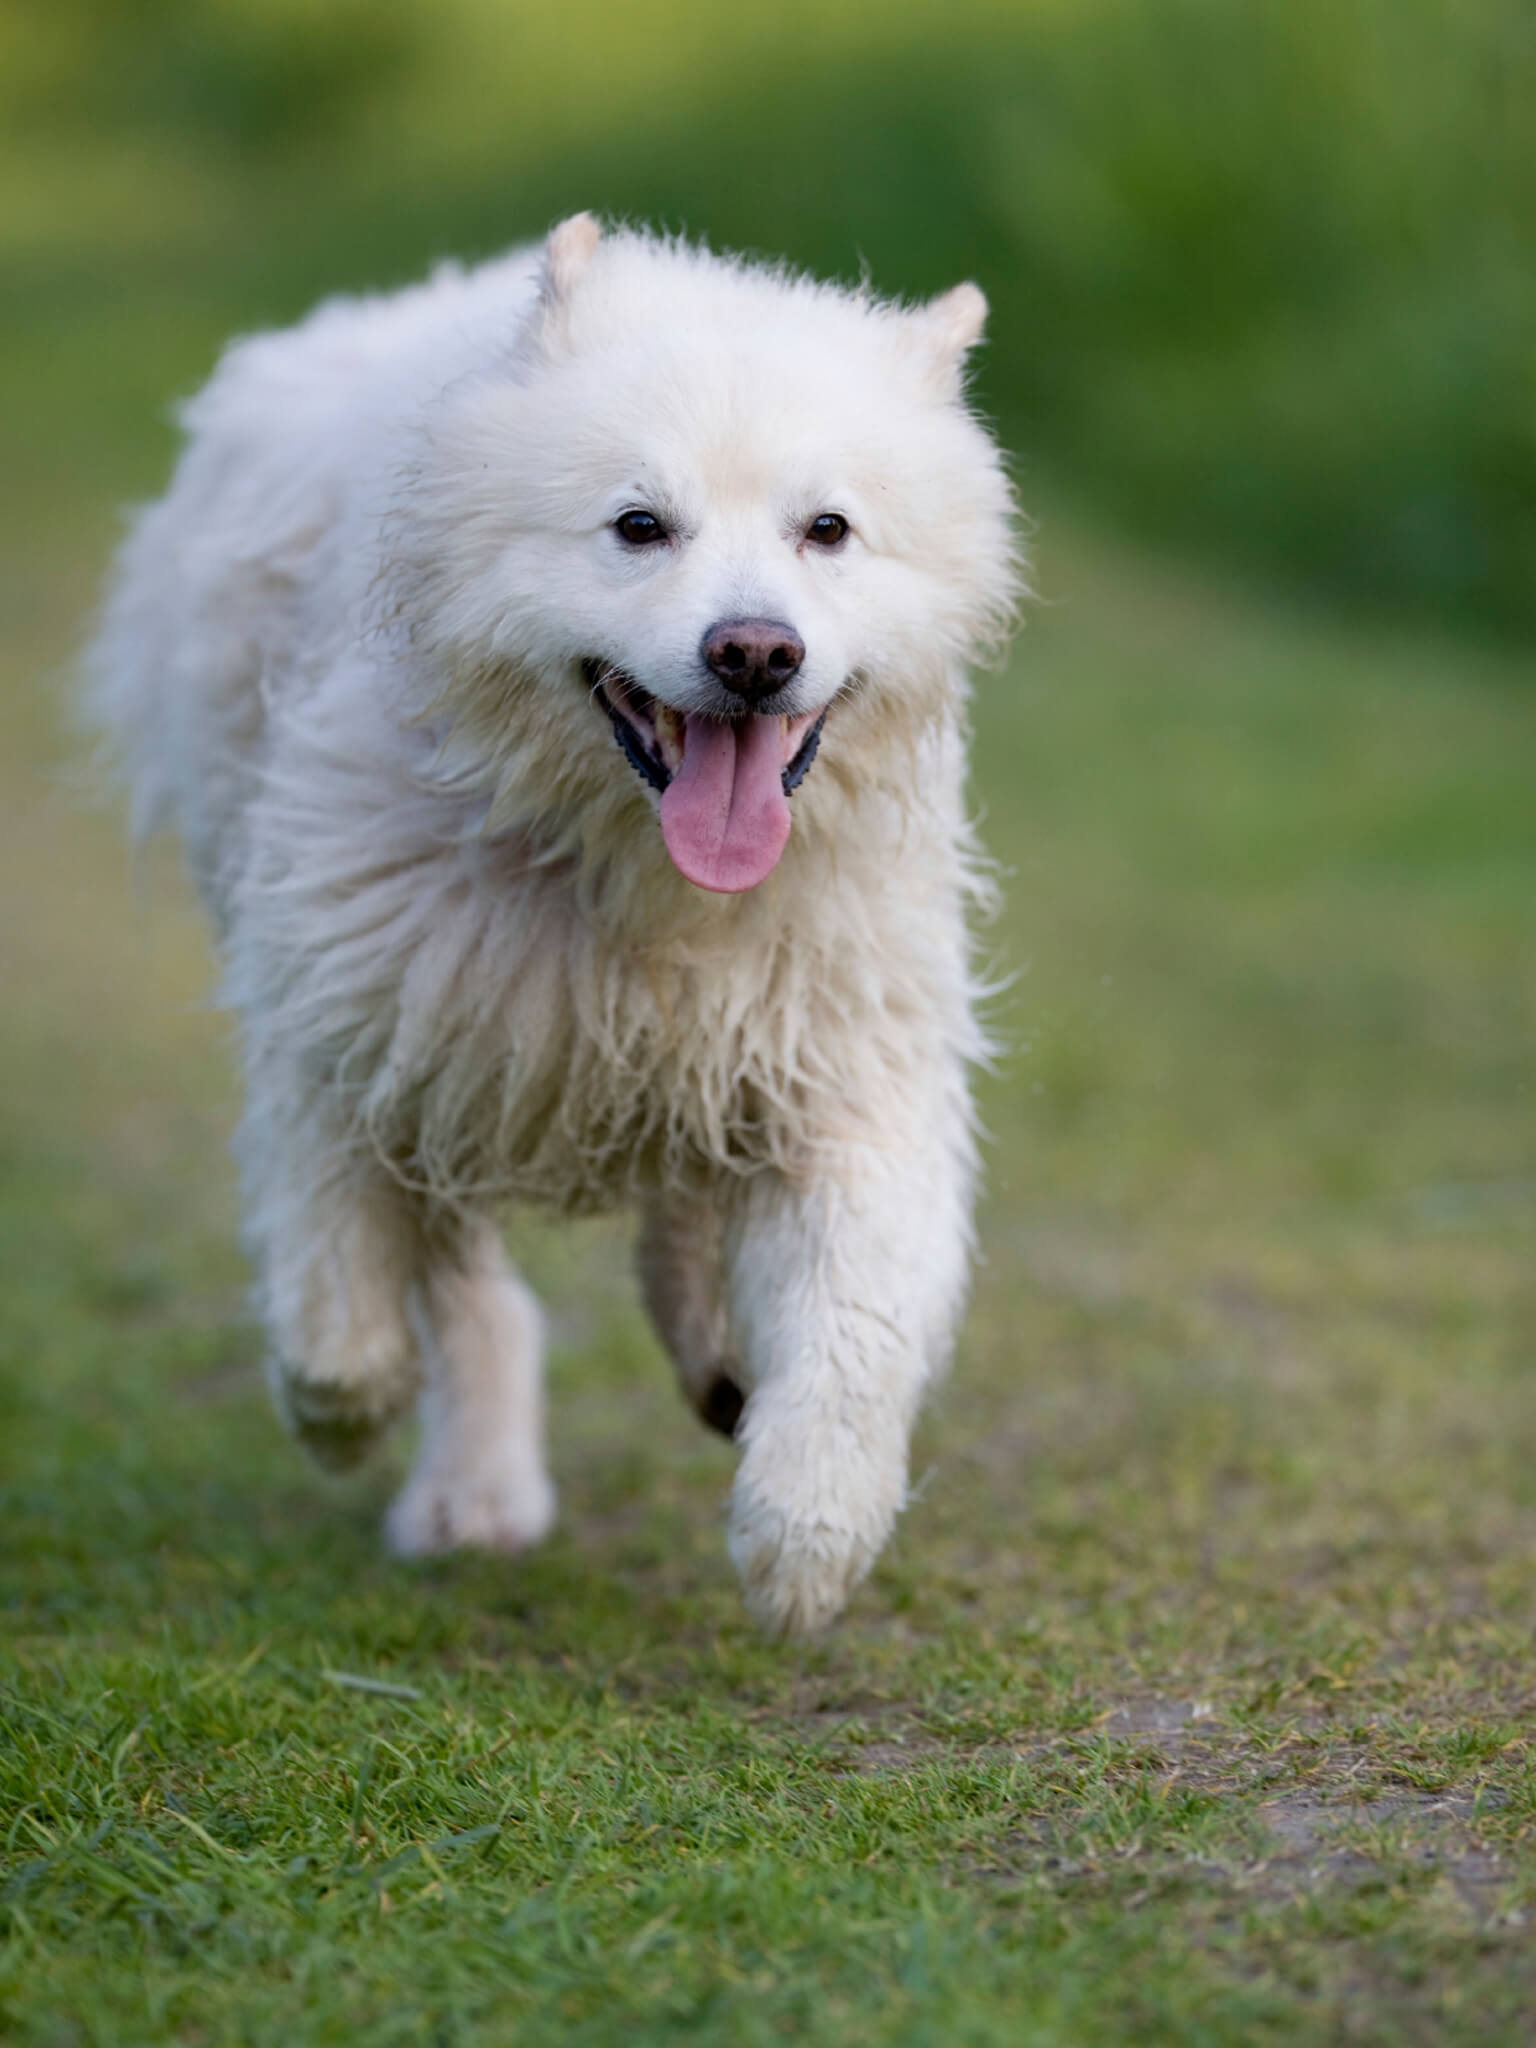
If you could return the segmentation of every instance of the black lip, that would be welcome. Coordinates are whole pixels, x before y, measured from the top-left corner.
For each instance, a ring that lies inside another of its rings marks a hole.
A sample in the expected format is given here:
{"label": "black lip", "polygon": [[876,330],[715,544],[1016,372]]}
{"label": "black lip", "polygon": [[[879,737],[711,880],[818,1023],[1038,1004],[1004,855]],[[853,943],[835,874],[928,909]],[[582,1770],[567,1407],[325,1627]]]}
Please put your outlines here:
{"label": "black lip", "polygon": [[784,792],[787,796],[798,786],[809,770],[816,756],[827,712],[826,707],[808,730],[799,748],[783,769],[781,779]]}
{"label": "black lip", "polygon": [[671,773],[662,760],[647,747],[640,733],[617,708],[605,691],[599,689],[598,694],[611,722],[618,743],[633,767],[658,792],[665,791],[672,778]]}
{"label": "black lip", "polygon": [[[649,705],[656,701],[621,670],[590,658],[583,663],[583,670],[592,692],[610,720],[618,745],[638,774],[657,792],[664,792],[673,778],[665,762],[647,743],[639,730],[616,705],[604,684],[610,680],[622,682],[627,693]],[[782,770],[781,783],[786,796],[792,793],[804,779],[816,757],[827,712],[825,708],[807,732],[795,754]]]}

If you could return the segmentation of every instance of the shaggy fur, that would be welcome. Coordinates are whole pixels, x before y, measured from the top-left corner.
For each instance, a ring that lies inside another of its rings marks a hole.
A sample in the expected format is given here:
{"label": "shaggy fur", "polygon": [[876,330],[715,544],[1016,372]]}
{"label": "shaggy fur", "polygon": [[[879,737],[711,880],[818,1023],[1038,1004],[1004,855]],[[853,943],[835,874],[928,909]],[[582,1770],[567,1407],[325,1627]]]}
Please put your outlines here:
{"label": "shaggy fur", "polygon": [[[642,1209],[642,1278],[685,1391],[738,1439],[729,1543],[753,1613],[772,1631],[811,1629],[829,1620],[872,1564],[904,1500],[908,1430],[925,1383],[944,1363],[962,1300],[975,1165],[966,1070],[981,1050],[965,915],[979,890],[962,797],[964,669],[1006,626],[1016,586],[1010,495],[994,445],[964,404],[960,370],[986,305],[974,285],[912,310],[583,217],[501,260],[385,298],[331,301],[294,329],[232,345],[207,388],[184,409],[188,443],[167,495],[138,518],[125,546],[94,659],[94,709],[121,752],[139,828],[175,823],[218,935],[240,1025],[248,1106],[237,1142],[274,1391],[286,1423],[322,1461],[363,1455],[413,1400],[422,1417],[419,1459],[388,1520],[402,1553],[465,1544],[518,1549],[547,1530],[554,1497],[541,1459],[540,1320],[488,1218],[505,1197],[582,1211],[636,1202]],[[656,794],[617,743],[598,679],[669,706],[678,732],[828,711],[818,755],[790,799],[793,829],[777,865],[754,887],[719,895],[693,885],[668,856]],[[716,621],[789,621],[805,645],[792,681],[745,717],[700,657]],[[616,528],[628,510],[651,512],[664,536],[630,547]],[[829,547],[810,535],[830,511],[848,523]]]}

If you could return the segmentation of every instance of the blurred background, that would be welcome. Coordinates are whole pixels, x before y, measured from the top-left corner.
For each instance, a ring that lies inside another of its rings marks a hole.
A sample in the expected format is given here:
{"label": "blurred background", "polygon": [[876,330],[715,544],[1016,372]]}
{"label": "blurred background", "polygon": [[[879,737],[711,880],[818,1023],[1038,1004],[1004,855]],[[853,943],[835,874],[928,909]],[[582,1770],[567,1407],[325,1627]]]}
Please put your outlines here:
{"label": "blurred background", "polygon": [[[163,1463],[182,1454],[148,1397],[175,1358],[245,1361],[231,1387],[292,1487],[306,1483],[263,1419],[225,1156],[233,1087],[205,937],[167,851],[132,895],[117,815],[86,806],[64,695],[125,504],[160,488],[173,455],[172,401],[198,387],[230,333],[292,319],[322,294],[409,280],[439,256],[487,254],[581,206],[652,222],[915,297],[975,276],[994,309],[976,391],[1015,459],[1041,591],[1006,671],[979,679],[975,788],[1008,906],[985,940],[1011,984],[995,1013],[1008,1054],[981,1087],[991,1142],[983,1267],[960,1370],[1011,1385],[1057,1420],[1052,1473],[1120,1472],[1186,1426],[1191,1386],[1261,1462],[1294,1416],[1290,1482],[1344,1500],[1372,1467],[1327,1468],[1320,1445],[1353,1441],[1329,1401],[1356,1385],[1352,1427],[1411,1397],[1426,1446],[1487,1374],[1480,1492],[1530,1488],[1536,1446],[1511,1429],[1502,1381],[1536,1328],[1536,800],[1536,12],[1527,0],[780,0],[752,9],[700,0],[3,0],[0,11],[0,1154],[10,1221],[0,1335],[25,1362],[39,1457],[85,1414],[72,1381],[127,1407],[70,1469],[115,1462],[135,1429]],[[1294,1346],[1265,1360],[1279,1300],[1311,1302],[1322,1330],[1359,1311],[1357,1356],[1313,1349],[1305,1400]],[[568,1325],[570,1371],[622,1382],[640,1342],[623,1295],[611,1343]],[[614,1461],[638,1456],[618,1393],[601,1411]],[[596,1299],[623,1261],[596,1257],[576,1291]],[[554,1251],[525,1254],[569,1303]],[[715,1464],[698,1511],[713,1527]]]}
{"label": "blurred background", "polygon": [[580,205],[666,225],[914,294],[975,274],[995,307],[981,393],[1020,458],[1027,497],[1070,496],[1129,530],[1332,597],[1516,631],[1536,627],[1536,19],[1528,0],[849,0],[728,9],[699,0],[567,0],[9,0],[0,16],[0,245],[8,298],[7,491],[52,495],[84,479],[141,487],[156,474],[146,439],[168,396],[198,381],[228,330],[288,319],[320,292],[407,279],[438,255],[488,253]]}

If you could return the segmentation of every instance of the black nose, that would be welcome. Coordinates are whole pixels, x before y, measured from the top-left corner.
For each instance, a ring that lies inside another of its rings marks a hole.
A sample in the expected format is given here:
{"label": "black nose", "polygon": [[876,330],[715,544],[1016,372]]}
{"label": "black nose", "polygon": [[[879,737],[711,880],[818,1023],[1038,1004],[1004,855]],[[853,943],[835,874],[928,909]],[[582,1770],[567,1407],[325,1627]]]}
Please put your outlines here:
{"label": "black nose", "polygon": [[805,646],[791,625],[771,619],[753,618],[718,622],[707,631],[700,646],[703,661],[725,688],[742,697],[750,706],[782,689],[797,673],[805,658]]}

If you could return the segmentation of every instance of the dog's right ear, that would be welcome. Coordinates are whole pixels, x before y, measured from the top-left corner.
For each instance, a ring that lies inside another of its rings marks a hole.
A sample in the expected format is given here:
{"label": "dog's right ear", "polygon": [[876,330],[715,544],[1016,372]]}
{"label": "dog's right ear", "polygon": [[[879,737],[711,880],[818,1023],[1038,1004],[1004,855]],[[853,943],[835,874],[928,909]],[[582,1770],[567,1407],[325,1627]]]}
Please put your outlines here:
{"label": "dog's right ear", "polygon": [[546,306],[557,305],[567,299],[577,281],[589,265],[601,238],[601,224],[592,213],[584,211],[564,219],[551,230],[545,243],[541,297]]}
{"label": "dog's right ear", "polygon": [[580,212],[561,221],[549,232],[543,248],[537,298],[521,338],[522,349],[543,352],[560,349],[567,335],[569,308],[574,290],[590,264],[602,236],[601,224],[591,212]]}

